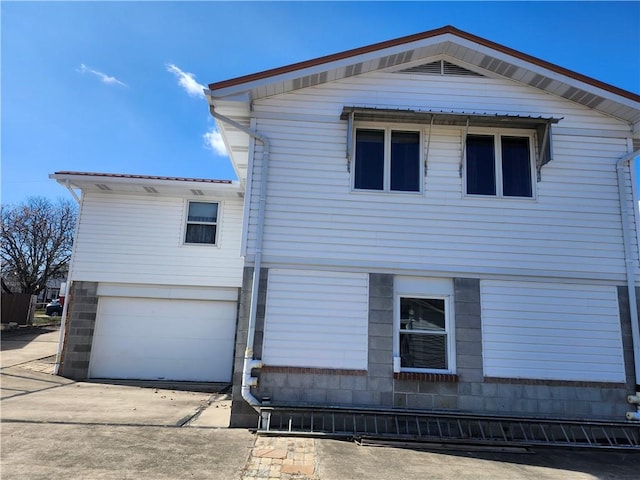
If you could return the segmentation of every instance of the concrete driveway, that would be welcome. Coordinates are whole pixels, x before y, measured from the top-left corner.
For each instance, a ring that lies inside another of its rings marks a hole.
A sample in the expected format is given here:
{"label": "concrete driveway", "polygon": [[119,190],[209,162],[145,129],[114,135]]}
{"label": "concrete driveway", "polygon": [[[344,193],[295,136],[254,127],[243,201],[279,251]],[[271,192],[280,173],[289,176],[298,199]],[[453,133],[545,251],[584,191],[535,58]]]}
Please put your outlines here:
{"label": "concrete driveway", "polygon": [[351,442],[327,439],[291,437],[257,437],[243,429],[228,429],[229,403],[226,394],[75,381],[51,375],[58,332],[46,332],[22,338],[11,336],[2,338],[2,398],[0,402],[2,423],[0,476],[4,480],[140,479],[345,480],[503,479],[590,480],[598,479],[637,480],[640,469],[640,453],[546,449],[499,451],[428,447],[430,449],[359,446]]}

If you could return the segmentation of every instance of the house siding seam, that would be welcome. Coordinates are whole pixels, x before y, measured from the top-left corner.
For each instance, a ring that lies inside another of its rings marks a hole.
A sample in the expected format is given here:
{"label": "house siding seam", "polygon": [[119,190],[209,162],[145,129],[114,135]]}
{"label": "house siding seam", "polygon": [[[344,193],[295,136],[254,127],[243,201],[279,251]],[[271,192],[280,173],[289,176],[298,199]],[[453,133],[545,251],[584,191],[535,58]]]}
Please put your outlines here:
{"label": "house siding seam", "polygon": [[59,375],[76,380],[86,379],[88,375],[90,357],[97,312],[98,300],[97,291],[98,283],[75,281],[71,286],[67,309],[66,338],[59,369]]}

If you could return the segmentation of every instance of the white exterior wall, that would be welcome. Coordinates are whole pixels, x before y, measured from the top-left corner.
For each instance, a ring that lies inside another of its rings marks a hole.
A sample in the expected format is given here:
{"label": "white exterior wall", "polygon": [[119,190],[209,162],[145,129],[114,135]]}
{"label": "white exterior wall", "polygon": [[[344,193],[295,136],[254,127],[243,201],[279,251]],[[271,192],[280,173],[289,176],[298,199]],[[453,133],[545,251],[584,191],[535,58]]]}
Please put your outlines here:
{"label": "white exterior wall", "polygon": [[583,381],[625,382],[625,375],[621,331],[616,287],[524,282],[481,281],[483,349],[484,376],[496,377]]}
{"label": "white exterior wall", "polygon": [[[232,287],[241,287],[243,261],[240,255],[240,248],[243,204],[241,199],[198,197],[189,199],[173,197],[149,197],[133,195],[88,193],[83,196],[75,248],[72,276],[74,281],[86,281],[165,285]],[[218,242],[217,246],[205,245],[185,245],[183,241],[188,200],[199,201],[219,201]]]}
{"label": "white exterior wall", "polygon": [[[486,78],[373,73],[255,101],[254,112],[256,130],[271,139],[271,148],[263,252],[264,264],[304,264],[411,273],[426,271],[443,276],[468,275],[518,275],[596,280],[620,283],[624,281],[624,263],[615,162],[627,152],[628,125],[571,102],[510,81]],[[347,124],[339,119],[343,107],[352,105],[386,108],[404,108],[564,117],[553,129],[553,160],[542,169],[542,181],[534,184],[535,199],[464,198],[460,173],[462,128],[434,126],[428,153],[428,166],[422,194],[354,192],[345,156]],[[261,156],[258,144],[252,181],[250,228],[248,234],[248,257],[252,258]]]}
{"label": "white exterior wall", "polygon": [[368,275],[357,273],[271,269],[269,275],[262,360],[264,365],[367,370],[368,331]]}

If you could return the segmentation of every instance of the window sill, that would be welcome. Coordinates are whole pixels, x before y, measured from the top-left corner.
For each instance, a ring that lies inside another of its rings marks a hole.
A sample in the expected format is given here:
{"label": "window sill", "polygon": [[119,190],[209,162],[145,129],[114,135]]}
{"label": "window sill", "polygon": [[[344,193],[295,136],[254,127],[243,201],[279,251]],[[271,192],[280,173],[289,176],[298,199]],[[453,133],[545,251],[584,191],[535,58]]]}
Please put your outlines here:
{"label": "window sill", "polygon": [[395,372],[394,375],[394,379],[399,380],[423,381],[430,382],[439,382],[458,383],[458,375],[454,374],[446,373],[429,373],[407,372]]}

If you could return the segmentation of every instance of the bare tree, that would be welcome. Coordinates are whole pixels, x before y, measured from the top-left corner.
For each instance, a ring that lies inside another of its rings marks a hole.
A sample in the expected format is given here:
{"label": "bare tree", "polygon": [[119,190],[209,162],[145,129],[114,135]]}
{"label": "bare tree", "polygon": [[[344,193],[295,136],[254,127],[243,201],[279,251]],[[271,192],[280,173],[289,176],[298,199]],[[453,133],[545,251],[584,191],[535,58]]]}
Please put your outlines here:
{"label": "bare tree", "polygon": [[45,197],[30,197],[25,202],[15,205],[3,205],[1,214],[2,220],[1,256],[2,262],[2,289],[7,292],[14,284],[19,286],[20,293],[38,294],[45,289],[47,280],[65,270],[70,261],[77,210],[75,204],[68,200],[59,200],[55,203]]}

